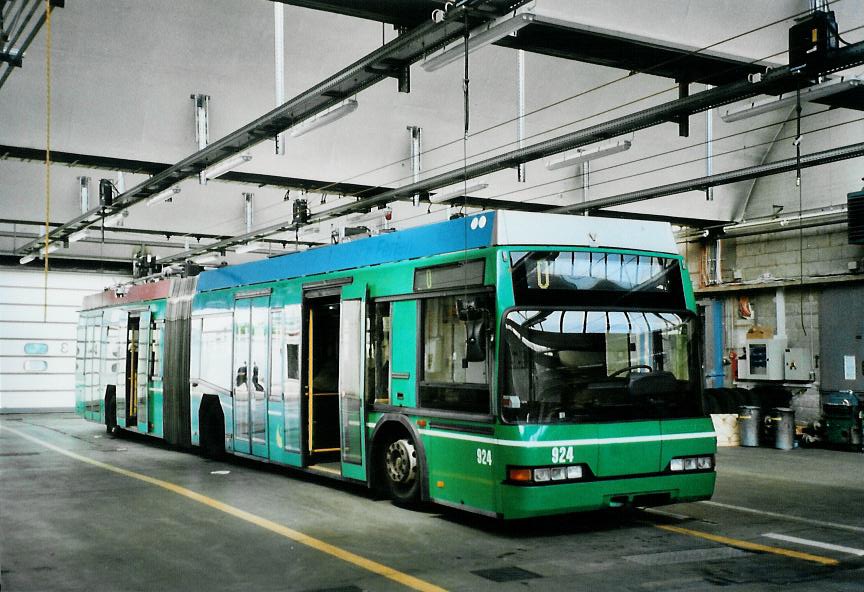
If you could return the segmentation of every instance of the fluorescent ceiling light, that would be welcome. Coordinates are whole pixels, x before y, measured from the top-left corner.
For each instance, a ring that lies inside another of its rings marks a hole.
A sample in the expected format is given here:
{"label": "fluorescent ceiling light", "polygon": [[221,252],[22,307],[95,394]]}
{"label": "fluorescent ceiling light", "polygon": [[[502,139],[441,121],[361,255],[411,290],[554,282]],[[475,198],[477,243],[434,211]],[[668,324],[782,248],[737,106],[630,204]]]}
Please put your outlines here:
{"label": "fluorescent ceiling light", "polygon": [[251,160],[253,156],[246,154],[237,154],[214,164],[201,171],[200,175],[205,181],[214,179]]}
{"label": "fluorescent ceiling light", "polygon": [[253,251],[261,249],[266,247],[261,243],[255,242],[252,242],[236,247],[235,252],[239,254],[249,253]]}
{"label": "fluorescent ceiling light", "polygon": [[348,217],[349,224],[361,224],[371,222],[376,222],[384,219],[388,220],[392,218],[392,209],[388,207],[383,209],[373,210],[364,214],[353,214]]}
{"label": "fluorescent ceiling light", "polygon": [[309,210],[310,214],[315,215],[322,214],[328,212],[344,205],[357,203],[357,198],[353,196],[343,196],[338,198],[316,204],[310,205]]}
{"label": "fluorescent ceiling light", "polygon": [[431,203],[437,204],[446,202],[459,197],[466,196],[470,193],[480,191],[486,189],[489,185],[486,183],[480,183],[457,189],[446,193],[430,195],[429,199]]}
{"label": "fluorescent ceiling light", "polygon": [[335,108],[317,115],[307,120],[292,128],[289,133],[293,137],[298,137],[315,129],[319,128],[348,115],[356,110],[358,106],[358,101],[351,99],[341,105]]}
{"label": "fluorescent ceiling light", "polygon": [[312,224],[301,228],[298,233],[298,238],[306,242],[330,243],[332,239],[332,230],[325,230],[318,224]]}
{"label": "fluorescent ceiling light", "polygon": [[68,238],[69,243],[73,243],[78,242],[85,239],[89,237],[90,235],[89,229],[84,229],[80,230],[69,235]]}
{"label": "fluorescent ceiling light", "polygon": [[[470,53],[516,32],[531,23],[534,19],[534,15],[529,13],[523,13],[508,19],[483,31],[472,35],[468,40],[468,52]],[[434,71],[463,57],[465,51],[464,41],[432,58],[428,59],[420,65],[427,72]]]}
{"label": "fluorescent ceiling light", "polygon": [[169,199],[174,198],[172,197],[181,191],[180,186],[173,186],[156,194],[147,199],[146,205],[149,206],[160,203]]}
{"label": "fluorescent ceiling light", "polygon": [[[796,92],[788,92],[777,97],[758,101],[754,101],[744,105],[730,108],[720,118],[725,122],[732,122],[755,116],[775,110],[794,106],[797,102]],[[812,101],[848,90],[861,85],[864,81],[858,77],[849,78],[842,77],[825,80],[821,83],[800,90],[801,103]]]}
{"label": "fluorescent ceiling light", "polygon": [[619,141],[609,144],[602,144],[589,148],[579,149],[569,155],[565,152],[564,156],[551,160],[546,163],[547,170],[554,170],[573,165],[621,152],[629,150],[631,146],[631,141],[627,140],[623,141]]}
{"label": "fluorescent ceiling light", "polygon": [[22,257],[19,261],[20,264],[26,264],[33,261],[36,257],[36,255],[31,253]]}
{"label": "fluorescent ceiling light", "polygon": [[45,249],[44,246],[42,250],[43,256],[47,253],[48,254],[58,251],[60,247],[58,243],[50,243]]}
{"label": "fluorescent ceiling light", "polygon": [[795,215],[783,217],[752,220],[729,225],[723,227],[723,233],[732,236],[738,231],[744,231],[771,227],[776,225],[782,228],[792,225],[794,230],[796,224],[806,222],[812,220],[828,219],[836,217],[844,217],[849,214],[846,206],[840,206],[842,207],[814,212],[806,212],[799,215]]}
{"label": "fluorescent ceiling light", "polygon": [[220,260],[220,256],[214,252],[209,254],[205,254],[199,257],[192,259],[193,263],[200,265],[206,265],[215,263]]}
{"label": "fluorescent ceiling light", "polygon": [[120,225],[124,218],[128,216],[128,211],[124,210],[109,217],[104,218],[104,227],[112,227]]}

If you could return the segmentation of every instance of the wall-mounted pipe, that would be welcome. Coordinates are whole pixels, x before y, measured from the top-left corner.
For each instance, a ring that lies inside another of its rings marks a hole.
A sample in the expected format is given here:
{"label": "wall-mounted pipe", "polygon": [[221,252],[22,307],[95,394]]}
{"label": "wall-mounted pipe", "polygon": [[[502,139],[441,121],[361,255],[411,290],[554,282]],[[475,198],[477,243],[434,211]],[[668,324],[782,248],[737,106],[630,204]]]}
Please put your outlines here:
{"label": "wall-mounted pipe", "polygon": [[[273,2],[274,12],[274,45],[275,79],[275,102],[277,107],[281,105],[285,102],[285,92],[284,59],[285,52],[284,41],[284,5],[279,1]],[[285,155],[285,150],[284,143],[285,135],[283,131],[275,136],[275,153],[278,155]]]}
{"label": "wall-mounted pipe", "polygon": [[254,193],[243,193],[244,200],[245,214],[245,220],[246,232],[249,233],[252,231],[253,223],[253,201]]}
{"label": "wall-mounted pipe", "polygon": [[[422,148],[422,128],[418,126],[407,126],[407,130],[410,132],[411,140],[411,162],[413,183],[418,183],[420,180],[420,176],[422,168],[421,158]],[[420,202],[420,193],[415,193],[412,200],[414,206],[418,206]]]}
{"label": "wall-mounted pipe", "polygon": [[[525,128],[525,113],[526,109],[525,104],[525,51],[521,49],[517,51],[517,96],[517,140],[519,149],[524,148]],[[522,162],[517,166],[517,178],[518,182],[526,182],[526,163]]]}

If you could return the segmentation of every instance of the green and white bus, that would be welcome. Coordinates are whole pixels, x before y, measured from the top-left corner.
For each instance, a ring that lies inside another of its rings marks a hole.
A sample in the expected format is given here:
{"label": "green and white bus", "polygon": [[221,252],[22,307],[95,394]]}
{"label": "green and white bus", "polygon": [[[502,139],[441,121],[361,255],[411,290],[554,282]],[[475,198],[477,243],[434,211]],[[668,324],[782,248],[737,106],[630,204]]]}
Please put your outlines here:
{"label": "green and white bus", "polygon": [[194,278],[171,278],[95,295],[86,302],[79,330],[79,411],[113,429],[135,430],[213,455],[233,454],[365,484],[404,504],[422,500],[507,519],[630,505],[651,506],[710,498],[714,489],[716,438],[703,406],[698,321],[689,277],[668,224],[504,211],[486,213],[205,272]]}

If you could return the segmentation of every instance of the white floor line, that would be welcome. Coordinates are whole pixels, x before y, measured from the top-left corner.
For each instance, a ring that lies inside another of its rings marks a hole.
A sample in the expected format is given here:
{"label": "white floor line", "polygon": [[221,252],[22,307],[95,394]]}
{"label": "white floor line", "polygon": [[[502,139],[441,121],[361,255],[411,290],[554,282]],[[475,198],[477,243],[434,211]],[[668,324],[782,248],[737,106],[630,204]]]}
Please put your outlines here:
{"label": "white floor line", "polygon": [[765,533],[760,536],[778,540],[824,549],[837,551],[858,556],[864,556],[864,550],[860,549],[816,541],[797,537],[774,533]]}
{"label": "white floor line", "polygon": [[681,520],[690,520],[694,517],[681,514],[679,514],[655,508],[643,507],[641,510],[648,513],[675,518]]}
{"label": "white floor line", "polygon": [[823,527],[859,533],[864,533],[864,528],[850,525],[816,520],[795,516],[772,512],[738,506],[711,501],[702,501],[697,503],[748,513],[783,519],[789,521]]}

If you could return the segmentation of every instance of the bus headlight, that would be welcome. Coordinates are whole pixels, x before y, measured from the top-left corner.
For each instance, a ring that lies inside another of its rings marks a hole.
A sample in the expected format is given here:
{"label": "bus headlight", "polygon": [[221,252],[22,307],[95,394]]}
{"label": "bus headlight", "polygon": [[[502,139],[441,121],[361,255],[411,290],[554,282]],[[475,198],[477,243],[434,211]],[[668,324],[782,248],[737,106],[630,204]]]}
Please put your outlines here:
{"label": "bus headlight", "polygon": [[695,456],[691,457],[680,457],[671,459],[669,466],[669,470],[673,472],[694,471],[698,471],[711,470],[714,466],[714,461],[713,456]]}
{"label": "bus headlight", "polygon": [[532,468],[526,467],[508,467],[507,474],[508,480],[511,484],[522,485],[550,484],[553,482],[561,483],[574,481],[583,479],[588,474],[581,465],[567,465],[563,466],[534,467]]}

